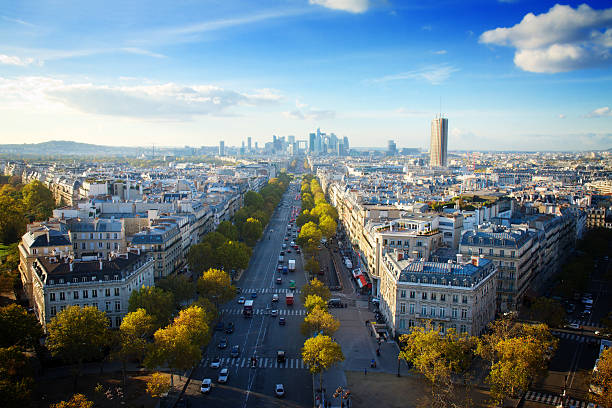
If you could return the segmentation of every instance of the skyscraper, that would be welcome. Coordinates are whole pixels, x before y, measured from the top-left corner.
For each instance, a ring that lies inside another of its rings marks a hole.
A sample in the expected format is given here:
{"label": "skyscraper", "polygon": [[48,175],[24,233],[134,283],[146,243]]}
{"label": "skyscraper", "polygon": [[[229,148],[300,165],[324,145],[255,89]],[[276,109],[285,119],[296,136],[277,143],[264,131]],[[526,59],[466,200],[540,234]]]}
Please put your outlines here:
{"label": "skyscraper", "polygon": [[248,152],[250,153],[252,150],[252,138],[249,136],[247,139]]}
{"label": "skyscraper", "polygon": [[396,144],[393,140],[389,140],[388,142],[387,155],[392,156],[397,154],[397,149]]}
{"label": "skyscraper", "polygon": [[434,166],[447,167],[447,154],[448,132],[448,119],[446,118],[438,117],[431,121],[431,133],[430,156],[430,166]]}
{"label": "skyscraper", "polygon": [[219,156],[224,156],[225,154],[225,150],[224,141],[220,141],[219,144]]}
{"label": "skyscraper", "polygon": [[316,133],[310,133],[309,136],[309,153],[313,153],[315,152],[316,144],[316,140],[317,136]]}

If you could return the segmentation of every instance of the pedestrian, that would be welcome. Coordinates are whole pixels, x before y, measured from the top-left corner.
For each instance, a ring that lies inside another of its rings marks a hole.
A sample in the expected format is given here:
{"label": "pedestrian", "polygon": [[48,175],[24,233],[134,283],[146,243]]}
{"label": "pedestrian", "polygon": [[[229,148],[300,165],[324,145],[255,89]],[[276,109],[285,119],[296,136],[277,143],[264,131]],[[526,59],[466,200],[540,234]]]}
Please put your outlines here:
{"label": "pedestrian", "polygon": [[365,326],[367,327],[369,321],[367,320],[365,320]]}
{"label": "pedestrian", "polygon": [[364,376],[367,376],[367,368],[364,368]]}

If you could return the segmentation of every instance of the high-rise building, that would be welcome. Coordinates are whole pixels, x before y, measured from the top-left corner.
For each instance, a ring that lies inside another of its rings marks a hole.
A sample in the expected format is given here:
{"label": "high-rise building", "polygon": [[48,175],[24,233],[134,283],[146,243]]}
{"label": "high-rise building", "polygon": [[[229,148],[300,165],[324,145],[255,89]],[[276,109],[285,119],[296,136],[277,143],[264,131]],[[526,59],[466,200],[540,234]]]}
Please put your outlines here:
{"label": "high-rise building", "polygon": [[438,117],[431,121],[431,133],[430,156],[430,166],[434,166],[447,167],[447,154],[448,132],[448,119],[446,118]]}
{"label": "high-rise building", "polygon": [[316,133],[310,133],[309,136],[309,153],[314,153],[315,151],[317,135]]}
{"label": "high-rise building", "polygon": [[250,137],[249,136],[247,140],[247,144],[248,152],[250,153],[252,150],[252,138]]}
{"label": "high-rise building", "polygon": [[343,139],[344,143],[344,154],[347,155],[349,154],[349,142],[348,137],[345,136]]}
{"label": "high-rise building", "polygon": [[224,141],[220,141],[219,144],[219,156],[224,156],[225,154],[225,150]]}
{"label": "high-rise building", "polygon": [[396,144],[393,140],[389,140],[388,142],[387,155],[392,156],[397,154],[397,149]]}

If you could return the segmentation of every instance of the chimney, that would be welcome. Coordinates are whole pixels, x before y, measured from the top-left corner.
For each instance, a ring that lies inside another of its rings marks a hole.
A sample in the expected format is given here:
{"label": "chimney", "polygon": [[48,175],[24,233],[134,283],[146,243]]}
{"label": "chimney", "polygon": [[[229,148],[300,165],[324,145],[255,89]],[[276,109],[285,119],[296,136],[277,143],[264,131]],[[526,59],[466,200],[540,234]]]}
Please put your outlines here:
{"label": "chimney", "polygon": [[481,259],[477,256],[471,256],[471,263],[475,266],[479,266],[479,259]]}
{"label": "chimney", "polygon": [[463,262],[463,256],[462,254],[458,254],[457,253],[456,258],[458,264],[462,264]]}
{"label": "chimney", "polygon": [[103,261],[101,258],[99,261],[99,268],[102,272],[103,268]]}
{"label": "chimney", "polygon": [[69,266],[70,272],[73,272],[73,263],[71,262],[70,261]]}
{"label": "chimney", "polygon": [[395,253],[397,254],[397,261],[399,261],[403,259],[403,253],[399,252]]}

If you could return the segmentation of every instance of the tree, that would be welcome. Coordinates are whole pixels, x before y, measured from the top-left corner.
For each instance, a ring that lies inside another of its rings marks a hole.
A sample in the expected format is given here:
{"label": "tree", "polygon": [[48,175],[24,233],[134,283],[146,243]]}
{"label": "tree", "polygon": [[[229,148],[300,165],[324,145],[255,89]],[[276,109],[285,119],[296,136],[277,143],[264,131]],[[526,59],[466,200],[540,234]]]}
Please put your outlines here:
{"label": "tree", "polygon": [[238,240],[239,234],[238,228],[233,224],[229,221],[225,220],[227,221],[222,221],[217,228],[217,232],[221,233],[223,235],[229,240],[234,241]]}
{"label": "tree", "polygon": [[264,205],[264,200],[261,194],[258,193],[254,191],[248,191],[244,196],[244,205],[247,207],[251,207],[257,210],[263,209]]}
{"label": "tree", "polygon": [[235,295],[235,288],[231,283],[231,279],[227,272],[217,269],[210,269],[205,271],[199,279],[197,285],[200,296],[209,300],[214,303],[216,308],[218,309],[218,305],[226,302],[232,299]]}
{"label": "tree", "polygon": [[7,407],[14,408],[29,406],[32,387],[34,383],[32,376],[32,371],[27,358],[23,351],[16,346],[0,348],[0,395],[2,395],[2,404]]}
{"label": "tree", "polygon": [[145,309],[140,308],[135,311],[127,314],[124,318],[119,328],[120,338],[120,348],[116,354],[122,363],[122,368],[124,389],[126,384],[126,364],[129,359],[136,358],[140,361],[144,359],[147,349],[148,343],[147,339],[152,335],[155,327],[153,317],[148,314]]}
{"label": "tree", "polygon": [[608,348],[603,351],[600,356],[595,369],[593,371],[591,385],[593,401],[600,405],[608,407],[612,407],[612,348]]}
{"label": "tree", "polygon": [[260,221],[254,218],[248,218],[242,226],[241,235],[246,244],[252,247],[256,244],[258,239],[262,236],[263,229],[262,225]]}
{"label": "tree", "polygon": [[556,327],[562,326],[566,320],[566,315],[565,310],[560,303],[552,299],[544,297],[538,297],[532,304],[529,310],[529,315],[531,320],[536,320],[545,323],[549,326]]}
{"label": "tree", "polygon": [[55,201],[52,192],[43,184],[39,180],[34,180],[22,188],[22,200],[26,215],[30,221],[41,220],[47,220],[52,214],[52,212],[55,207]]}
{"label": "tree", "polygon": [[318,307],[314,307],[303,320],[301,327],[301,331],[304,336],[310,336],[317,333],[321,333],[328,336],[332,336],[338,329],[341,323],[336,319],[324,308]]}
{"label": "tree", "polygon": [[93,307],[70,306],[64,310],[58,313],[56,317],[50,321],[47,327],[47,346],[53,356],[60,356],[69,363],[76,363],[74,382],[74,387],[76,390],[78,376],[80,375],[83,361],[87,358],[100,355],[105,345],[107,345],[108,321],[106,314]]}
{"label": "tree", "polygon": [[172,293],[175,302],[175,306],[179,307],[182,303],[192,299],[195,295],[195,284],[189,281],[189,279],[186,275],[178,274],[172,274],[158,281],[156,286],[168,292]]}
{"label": "tree", "polygon": [[175,303],[173,294],[157,287],[147,287],[143,286],[138,290],[133,290],[130,296],[128,311],[133,312],[141,308],[145,309],[147,313],[153,318],[155,328],[163,327],[165,325],[169,322],[175,310]]}
{"label": "tree", "polygon": [[214,266],[216,262],[216,252],[209,242],[203,242],[198,244],[190,246],[190,248],[187,256],[187,260],[189,267],[194,273],[199,274],[208,269]]}
{"label": "tree", "polygon": [[171,389],[170,380],[166,375],[159,372],[152,373],[152,375],[146,386],[146,391],[150,396],[154,398],[158,398],[162,396],[168,392]]}
{"label": "tree", "polygon": [[93,402],[88,400],[86,396],[82,394],[74,394],[69,401],[62,401],[58,403],[51,405],[51,408],[91,408],[95,405]]}
{"label": "tree", "polygon": [[320,378],[320,389],[322,389],[322,378],[323,372],[332,366],[344,360],[344,356],[341,349],[340,345],[333,341],[330,336],[320,334],[306,340],[302,349],[302,359],[309,368],[309,371],[313,374],[319,374]]}
{"label": "tree", "polygon": [[313,295],[317,295],[326,302],[331,298],[331,291],[321,281],[314,277],[309,283],[301,287],[302,292],[301,296],[304,301],[308,296]]}
{"label": "tree", "polygon": [[222,267],[228,271],[247,268],[252,252],[252,250],[244,243],[236,241],[226,241],[217,251],[217,260],[215,266],[219,268]]}
{"label": "tree", "polygon": [[326,215],[325,215],[320,218],[319,226],[323,236],[328,239],[333,238],[336,234],[337,223],[330,217]]}
{"label": "tree", "polygon": [[0,194],[0,242],[7,243],[17,242],[24,233],[26,224],[21,200],[7,192],[6,186],[4,186]]}
{"label": "tree", "polygon": [[183,334],[187,336],[189,341],[197,346],[202,347],[207,344],[210,339],[209,321],[205,310],[199,306],[191,306],[181,311],[180,311],[178,316],[174,319],[173,325],[180,327],[183,332]]}
{"label": "tree", "polygon": [[309,222],[314,222],[315,224],[318,220],[316,216],[311,215],[309,211],[306,210],[299,214],[296,220],[296,224],[298,227],[302,227],[304,225]]}
{"label": "tree", "polygon": [[312,256],[306,261],[304,268],[307,271],[311,274],[315,274],[316,273],[320,270],[320,266],[318,261]]}
{"label": "tree", "polygon": [[299,245],[306,249],[310,252],[314,251],[320,243],[322,236],[321,230],[319,228],[314,222],[309,222],[302,226],[300,233],[298,237],[298,241]]}
{"label": "tree", "polygon": [[316,308],[321,308],[324,310],[328,309],[327,308],[327,302],[319,296],[315,294],[314,294],[306,296],[304,303],[304,306],[308,313],[309,313]]}
{"label": "tree", "polygon": [[40,338],[43,336],[43,331],[38,321],[34,315],[28,313],[22,306],[16,304],[12,304],[7,306],[0,308],[0,347],[7,347],[16,346],[24,351],[38,346]]}
{"label": "tree", "polygon": [[205,243],[209,243],[212,249],[217,249],[226,242],[228,241],[228,239],[225,235],[218,231],[212,231],[204,236],[202,242]]}

